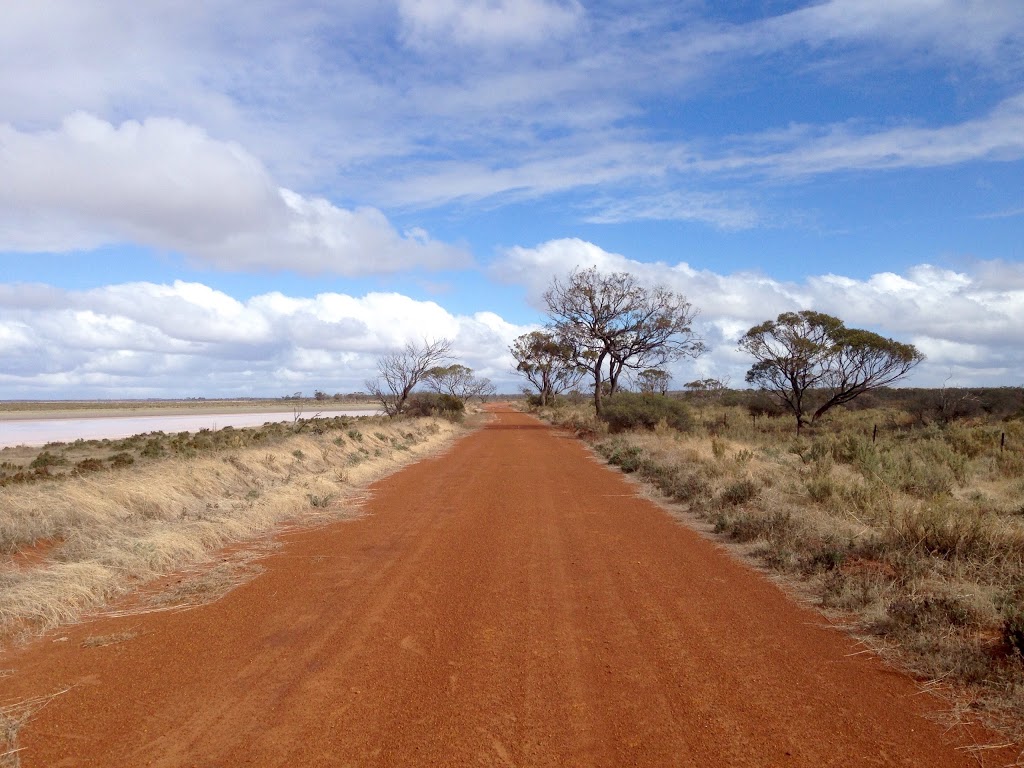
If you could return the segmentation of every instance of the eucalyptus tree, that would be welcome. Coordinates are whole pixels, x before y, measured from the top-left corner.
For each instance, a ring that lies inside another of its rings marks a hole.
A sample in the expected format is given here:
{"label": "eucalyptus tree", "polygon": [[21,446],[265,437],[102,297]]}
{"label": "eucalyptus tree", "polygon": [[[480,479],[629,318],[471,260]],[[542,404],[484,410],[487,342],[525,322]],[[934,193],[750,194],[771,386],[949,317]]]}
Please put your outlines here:
{"label": "eucalyptus tree", "polygon": [[851,401],[865,392],[888,385],[907,375],[925,356],[913,346],[864,330],[847,328],[841,319],[818,312],[806,310],[784,313],[747,331],[739,341],[739,347],[757,360],[746,374],[746,381],[771,395],[796,418],[797,430],[816,421],[831,408]]}
{"label": "eucalyptus tree", "polygon": [[543,296],[547,308],[552,333],[567,344],[569,361],[593,377],[594,402],[597,413],[601,415],[603,394],[615,394],[623,370],[640,371],[649,368],[657,368],[684,357],[698,357],[706,348],[691,326],[698,312],[683,295],[662,287],[647,288],[632,274],[625,272],[603,273],[592,267],[584,270],[575,270],[563,280],[556,277]]}
{"label": "eucalyptus tree", "polygon": [[672,377],[670,373],[662,369],[656,368],[649,368],[640,372],[637,377],[639,388],[641,393],[646,393],[667,395],[668,390],[671,383]]}
{"label": "eucalyptus tree", "polygon": [[482,399],[494,393],[496,389],[488,378],[475,376],[471,369],[463,365],[456,363],[446,366],[434,366],[427,371],[424,377],[424,381],[427,387],[440,394],[446,394],[464,403],[475,397]]}
{"label": "eucalyptus tree", "polygon": [[522,374],[537,389],[542,407],[549,404],[555,396],[574,387],[585,372],[572,359],[573,347],[550,332],[544,331],[533,331],[516,338],[509,349],[517,364],[516,371]]}

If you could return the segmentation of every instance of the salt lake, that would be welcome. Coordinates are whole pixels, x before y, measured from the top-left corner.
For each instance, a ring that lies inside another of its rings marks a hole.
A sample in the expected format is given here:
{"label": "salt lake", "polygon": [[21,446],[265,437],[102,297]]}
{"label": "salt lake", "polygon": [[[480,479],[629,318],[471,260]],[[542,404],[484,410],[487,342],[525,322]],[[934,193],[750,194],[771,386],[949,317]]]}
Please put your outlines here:
{"label": "salt lake", "polygon": [[[294,420],[295,413],[283,412],[245,413],[247,412],[113,417],[0,420],[0,448],[22,445],[39,446],[54,442],[72,442],[76,440],[115,439],[156,431],[172,433],[205,429],[216,430],[225,427],[245,427],[260,426],[268,422],[289,422]],[[326,418],[337,416],[375,416],[379,411],[363,409],[359,410],[325,410],[321,415]]]}

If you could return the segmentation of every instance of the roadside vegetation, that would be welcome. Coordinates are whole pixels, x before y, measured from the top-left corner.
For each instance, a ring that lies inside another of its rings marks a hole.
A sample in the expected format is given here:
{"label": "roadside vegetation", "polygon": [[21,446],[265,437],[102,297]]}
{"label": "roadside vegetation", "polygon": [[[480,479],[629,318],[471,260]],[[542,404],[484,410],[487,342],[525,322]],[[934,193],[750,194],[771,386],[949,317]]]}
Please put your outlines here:
{"label": "roadside vegetation", "polygon": [[[452,439],[460,430],[452,421],[431,416],[396,420],[380,417],[298,419],[290,424],[269,423],[260,428],[143,435],[122,440],[52,444],[40,449],[5,449],[0,501],[0,642],[70,622],[153,579],[190,566],[211,566],[213,553],[234,542],[254,542],[286,525],[305,525],[354,515],[358,488]],[[211,574],[225,585],[253,569],[223,557]]]}
{"label": "roadside vegetation", "polygon": [[608,462],[652,485],[662,496],[742,548],[743,553],[790,582],[839,623],[928,682],[932,689],[955,691],[957,705],[1008,728],[1016,739],[1024,738],[1024,390],[1015,387],[992,390],[877,390],[850,404],[836,406],[796,432],[793,415],[755,391],[732,391],[703,381],[674,396],[622,393],[606,398],[601,419],[581,395],[538,410],[542,416],[585,437]]}

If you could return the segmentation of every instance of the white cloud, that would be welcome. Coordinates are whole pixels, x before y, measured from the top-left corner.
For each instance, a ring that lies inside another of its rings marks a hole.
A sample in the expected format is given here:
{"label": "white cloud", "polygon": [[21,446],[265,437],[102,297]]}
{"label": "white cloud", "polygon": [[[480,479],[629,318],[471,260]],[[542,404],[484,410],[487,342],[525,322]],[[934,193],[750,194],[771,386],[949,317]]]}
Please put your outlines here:
{"label": "white cloud", "polygon": [[1024,365],[1019,356],[1020,329],[1024,327],[1024,265],[998,262],[979,263],[969,271],[955,271],[922,264],[901,274],[880,273],[862,280],[836,275],[811,276],[799,282],[782,282],[758,273],[745,272],[723,275],[706,270],[696,270],[682,262],[675,264],[639,262],[579,239],[552,240],[533,248],[509,248],[491,270],[498,279],[524,285],[533,304],[542,309],[541,295],[553,277],[564,277],[574,269],[594,266],[603,271],[628,271],[649,285],[664,285],[682,293],[701,311],[696,326],[703,333],[713,351],[686,370],[728,377],[736,385],[740,384],[750,361],[736,351],[736,341],[745,330],[786,310],[813,309],[840,317],[850,326],[867,328],[887,336],[919,345],[923,352],[936,355],[916,370],[912,381],[923,386],[941,386],[952,366],[957,366],[959,383],[1003,385],[1024,381]]}
{"label": "white cloud", "polygon": [[127,121],[117,127],[86,112],[67,117],[57,131],[21,132],[9,125],[0,125],[0,206],[0,250],[29,251],[85,249],[125,241],[180,251],[193,259],[229,270],[258,269],[351,275],[390,272],[417,267],[436,268],[467,265],[470,257],[459,249],[432,240],[422,231],[399,234],[380,211],[373,208],[342,209],[321,198],[309,198],[277,186],[261,163],[238,144],[215,140],[199,128],[176,119],[151,118],[143,122]]}
{"label": "white cloud", "polygon": [[760,33],[765,45],[782,46],[801,41],[822,46],[837,41],[881,41],[902,51],[916,50],[952,58],[991,61],[999,56],[1008,44],[1021,42],[1024,23],[1024,7],[1015,0],[889,0],[885,3],[874,0],[828,0],[774,18],[752,27]]}
{"label": "white cloud", "polygon": [[284,394],[296,390],[357,391],[374,372],[380,354],[423,339],[451,338],[459,360],[512,389],[515,385],[506,349],[513,339],[531,328],[508,323],[493,313],[454,315],[437,304],[393,293],[372,293],[360,297],[328,292],[311,297],[286,296],[280,293],[261,294],[243,302],[203,284],[178,281],[172,284],[128,283],[79,292],[24,286],[0,285],[0,346],[6,365],[0,376],[0,397],[52,397],[249,394]]}
{"label": "white cloud", "polygon": [[583,9],[577,0],[562,2],[547,0],[398,0],[405,41],[415,47],[429,47],[449,41],[465,45],[482,46],[536,43],[563,36],[574,29],[582,19]]}
{"label": "white cloud", "polygon": [[1024,93],[1002,101],[988,115],[964,122],[933,128],[910,126],[872,130],[847,124],[821,127],[795,126],[786,131],[747,136],[735,140],[749,148],[721,157],[707,157],[693,163],[693,169],[703,173],[762,172],[780,176],[806,176],[846,170],[869,170],[947,166],[973,161],[1013,161],[1024,157]]}
{"label": "white cloud", "polygon": [[669,191],[656,195],[640,195],[629,198],[598,200],[594,202],[595,213],[588,215],[585,220],[594,223],[616,223],[647,220],[668,221],[701,221],[726,231],[750,229],[764,223],[764,216],[748,203],[728,195],[698,192]]}
{"label": "white cloud", "polygon": [[[726,145],[704,146],[699,157],[691,151],[689,136],[622,132],[666,105],[686,107],[703,91],[731,93],[752,58],[784,57],[788,75],[800,78],[825,61],[847,76],[855,60],[862,72],[906,66],[918,56],[998,78],[1024,60],[1024,5],[1014,0],[829,0],[742,24],[717,23],[708,4],[637,2],[627,8],[597,4],[585,10],[578,0],[399,0],[395,5],[342,0],[296,7],[286,0],[261,0],[257,11],[237,0],[212,0],[202,3],[40,0],[6,8],[0,31],[0,119],[29,132],[81,109],[118,124],[126,117],[170,115],[219,137],[232,137],[269,167],[276,189],[342,188],[348,198],[386,205],[427,206],[490,196],[536,197],[570,189],[620,194],[624,178],[664,186],[664,174],[752,172],[798,175],[848,168],[918,167],[1020,157],[1018,115],[990,115],[956,126],[865,129],[855,123],[806,127],[790,144],[773,143],[755,132],[744,141],[757,147],[731,156]],[[90,219],[37,220],[23,210],[0,220],[0,237],[26,248],[45,248],[48,241],[60,245],[102,241],[109,231]],[[745,227],[751,212],[685,200],[671,209],[641,203],[607,207],[606,217],[701,219],[723,228]],[[331,235],[317,236],[310,248],[320,250]],[[311,258],[315,270],[329,258]],[[1001,119],[1007,136],[994,135]]]}

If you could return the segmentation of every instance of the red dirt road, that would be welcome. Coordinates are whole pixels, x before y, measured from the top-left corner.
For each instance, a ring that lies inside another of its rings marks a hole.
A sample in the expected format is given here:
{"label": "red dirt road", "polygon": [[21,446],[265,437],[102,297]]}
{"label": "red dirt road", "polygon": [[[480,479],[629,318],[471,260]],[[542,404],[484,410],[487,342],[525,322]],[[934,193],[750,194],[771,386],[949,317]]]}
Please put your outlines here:
{"label": "red dirt road", "polygon": [[[524,415],[501,411],[487,427],[463,439],[452,450],[375,484],[365,518],[285,537],[285,546],[262,562],[268,571],[216,603],[189,611],[92,622],[0,659],[15,674],[0,680],[0,704],[73,686],[36,714],[19,735],[21,765],[122,767],[347,766],[977,766],[951,733],[929,719],[939,704],[760,576],[640,497],[623,477],[593,461],[579,443]],[[81,639],[131,629],[139,636],[121,643],[86,649]]]}

